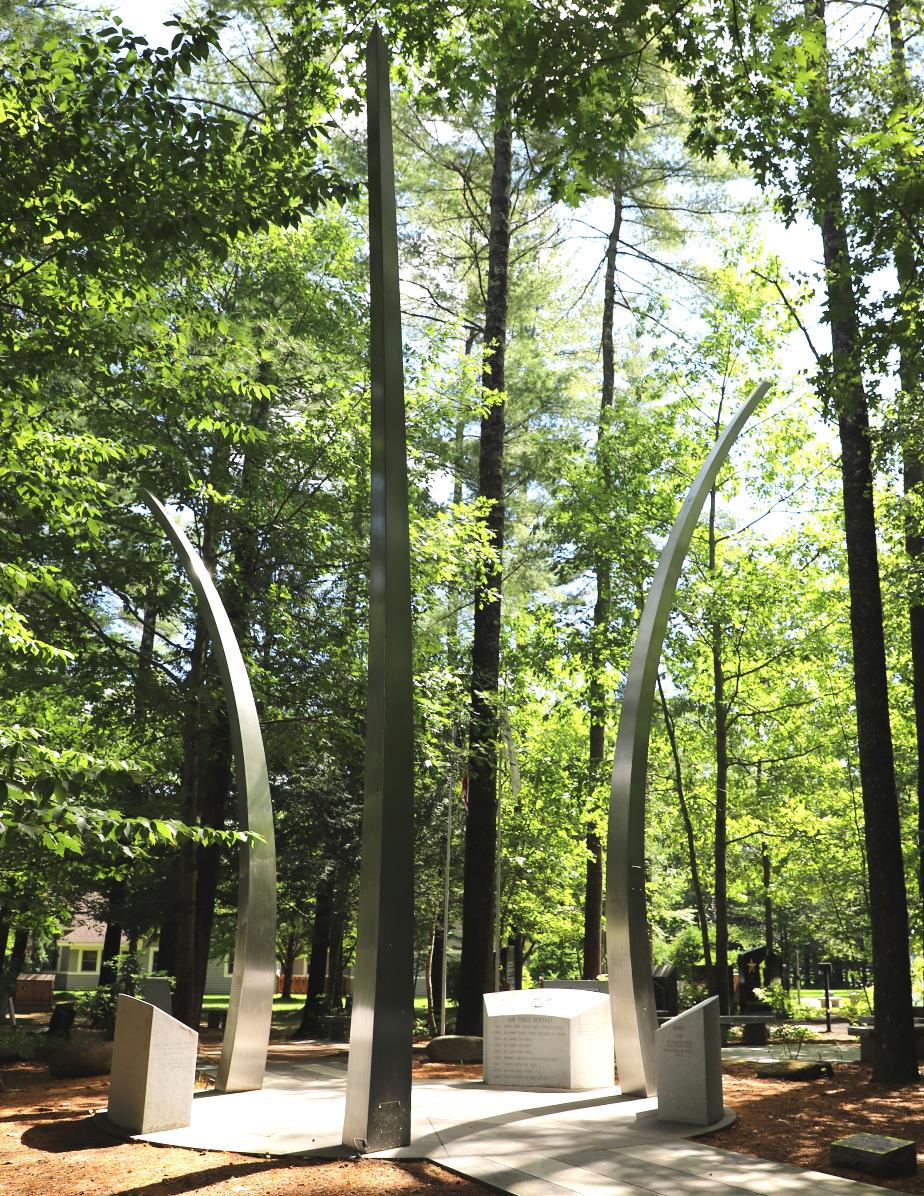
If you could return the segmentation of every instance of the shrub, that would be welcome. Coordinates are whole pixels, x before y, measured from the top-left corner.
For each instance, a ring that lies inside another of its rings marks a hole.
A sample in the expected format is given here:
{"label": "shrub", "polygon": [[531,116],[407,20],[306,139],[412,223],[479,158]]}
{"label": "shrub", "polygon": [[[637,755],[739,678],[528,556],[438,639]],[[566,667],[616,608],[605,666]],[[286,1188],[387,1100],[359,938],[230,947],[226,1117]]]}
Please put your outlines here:
{"label": "shrub", "polygon": [[845,1017],[849,1022],[854,1024],[858,1023],[861,1017],[870,1016],[873,1011],[873,987],[868,988],[859,990],[846,1000],[842,1000],[838,1012],[839,1016]]}
{"label": "shrub", "polygon": [[797,1059],[804,1043],[817,1040],[815,1033],[807,1027],[788,1024],[780,1024],[770,1028],[771,1038],[782,1045],[790,1059]]}
{"label": "shrub", "polygon": [[112,984],[77,994],[75,1001],[78,1012],[85,1016],[91,1027],[102,1031],[106,1040],[114,1037],[117,1000],[119,994],[135,995],[141,974],[136,955],[130,954],[120,955],[118,960],[116,980]]}
{"label": "shrub", "polygon": [[779,979],[774,979],[766,986],[755,989],[755,996],[770,1007],[776,1018],[791,1020],[793,1016],[793,1001],[791,995],[783,987]]}
{"label": "shrub", "polygon": [[708,986],[690,981],[680,981],[678,985],[678,1004],[681,1012],[692,1007],[709,997]]}

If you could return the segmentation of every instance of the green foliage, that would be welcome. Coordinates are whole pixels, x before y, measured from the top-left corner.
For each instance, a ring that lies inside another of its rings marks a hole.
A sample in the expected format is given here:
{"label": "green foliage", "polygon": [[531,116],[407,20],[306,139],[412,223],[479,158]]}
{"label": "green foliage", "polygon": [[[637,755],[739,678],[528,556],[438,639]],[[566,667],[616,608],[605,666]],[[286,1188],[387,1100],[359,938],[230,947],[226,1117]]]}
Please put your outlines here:
{"label": "green foliage", "polygon": [[791,1059],[798,1059],[803,1045],[817,1040],[816,1034],[809,1027],[785,1024],[777,1024],[769,1027],[771,1038],[774,1042],[780,1043],[787,1057]]}
{"label": "green foliage", "polygon": [[124,953],[117,957],[116,975],[112,983],[79,993],[74,997],[78,1013],[85,1017],[91,1028],[102,1031],[105,1039],[110,1040],[114,1037],[118,995],[123,994],[134,996],[138,990],[142,973],[137,957],[130,953]]}
{"label": "green foliage", "polygon": [[775,979],[765,986],[754,989],[756,998],[769,1006],[778,1020],[791,1020],[794,1015],[794,1004],[791,994],[784,989],[781,982]]}

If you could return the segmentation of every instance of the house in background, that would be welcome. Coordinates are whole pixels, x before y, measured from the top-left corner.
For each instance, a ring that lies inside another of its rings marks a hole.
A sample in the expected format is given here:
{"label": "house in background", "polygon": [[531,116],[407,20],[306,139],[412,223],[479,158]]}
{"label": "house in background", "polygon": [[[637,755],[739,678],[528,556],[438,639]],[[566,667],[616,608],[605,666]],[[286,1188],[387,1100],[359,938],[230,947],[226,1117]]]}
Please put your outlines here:
{"label": "house in background", "polygon": [[[57,939],[58,961],[54,988],[75,991],[88,990],[98,987],[102,957],[102,951],[106,926],[78,912],[75,916],[72,928]],[[141,971],[156,971],[156,946],[145,945],[137,951]],[[128,950],[128,942],[124,934],[121,939],[120,948],[123,952]]]}
{"label": "house in background", "polygon": [[[56,990],[82,991],[96,989],[99,984],[105,926],[84,914],[76,913],[72,927],[57,940],[58,962],[54,986]],[[206,995],[229,995],[231,990],[233,955],[209,959],[204,990]],[[138,948],[137,957],[140,969],[146,975],[160,970],[156,936]],[[304,978],[307,973],[307,958],[296,959],[293,974],[295,978],[301,977],[301,984],[293,985],[294,991],[304,992]],[[128,941],[123,934],[120,949],[124,952],[128,950]],[[281,975],[277,984],[277,991],[281,991]]]}
{"label": "house in background", "polygon": [[[81,914],[76,916],[74,926],[57,940],[58,960],[54,989],[89,990],[98,987],[105,927]],[[123,935],[121,943],[122,950],[127,950],[127,941]]]}
{"label": "house in background", "polygon": [[[105,925],[78,913],[75,917],[73,927],[57,940],[58,952],[58,966],[55,978],[55,989],[77,991],[95,989],[99,983]],[[225,957],[209,960],[205,990],[206,994],[226,995],[231,992],[231,959]],[[141,973],[150,974],[160,970],[156,938],[138,947],[136,954]],[[123,934],[120,949],[125,953],[128,949],[128,941]]]}

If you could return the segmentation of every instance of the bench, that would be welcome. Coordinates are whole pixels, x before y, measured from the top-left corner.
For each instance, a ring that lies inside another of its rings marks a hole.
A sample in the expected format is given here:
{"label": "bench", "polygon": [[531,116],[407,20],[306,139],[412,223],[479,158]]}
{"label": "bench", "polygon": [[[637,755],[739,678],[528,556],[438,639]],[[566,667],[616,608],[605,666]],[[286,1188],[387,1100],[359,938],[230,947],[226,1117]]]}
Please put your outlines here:
{"label": "bench", "polygon": [[759,1014],[753,1015],[744,1014],[740,1015],[720,1015],[721,1041],[722,1046],[728,1046],[728,1028],[733,1025],[741,1025],[743,1029],[742,1045],[753,1046],[766,1046],[768,1042],[768,1024],[776,1020],[772,1014]]}
{"label": "bench", "polygon": [[[848,1026],[848,1034],[859,1039],[860,1057],[862,1062],[872,1062],[873,1054],[874,1026],[866,1024]],[[924,1059],[924,1021],[915,1021],[916,1052],[918,1060]]]}

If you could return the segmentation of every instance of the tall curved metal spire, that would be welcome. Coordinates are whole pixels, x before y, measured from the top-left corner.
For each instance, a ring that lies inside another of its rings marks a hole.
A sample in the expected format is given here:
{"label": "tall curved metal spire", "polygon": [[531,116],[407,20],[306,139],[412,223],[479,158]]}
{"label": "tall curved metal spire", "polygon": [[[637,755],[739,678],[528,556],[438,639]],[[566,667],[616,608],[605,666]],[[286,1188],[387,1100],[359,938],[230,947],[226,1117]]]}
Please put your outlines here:
{"label": "tall curved metal spire", "polygon": [[262,1088],[271,1023],[275,976],[276,902],[276,864],[272,807],[266,759],[258,714],[244,660],[226,612],[206,566],[186,536],[160,502],[146,490],[141,495],[174,546],[196,594],[211,637],[223,685],[235,762],[236,783],[239,800],[239,820],[242,828],[255,833],[261,838],[241,846],[239,857],[239,894],[232,987],[216,1086],[219,1091],[232,1092]]}
{"label": "tall curved metal spire", "polygon": [[625,1095],[650,1096],[656,1093],[655,1054],[656,1009],[652,978],[645,890],[645,799],[648,755],[656,679],[664,639],[680,573],[705,500],[731,448],[749,418],[769,389],[769,383],[761,382],[729,422],[691,486],[661,556],[641,617],[623,696],[612,772],[607,851],[607,962],[616,1058],[621,1090]]}

